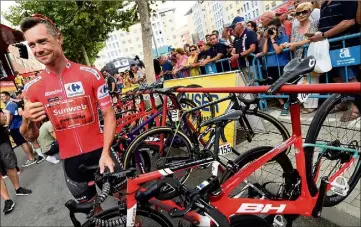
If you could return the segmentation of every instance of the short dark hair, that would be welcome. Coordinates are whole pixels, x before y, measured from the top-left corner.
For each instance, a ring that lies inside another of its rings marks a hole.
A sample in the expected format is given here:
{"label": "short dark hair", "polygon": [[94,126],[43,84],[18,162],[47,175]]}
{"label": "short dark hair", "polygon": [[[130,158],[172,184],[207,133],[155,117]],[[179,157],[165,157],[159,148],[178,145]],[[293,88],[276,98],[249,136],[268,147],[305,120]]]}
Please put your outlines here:
{"label": "short dark hair", "polygon": [[206,37],[204,38],[206,38],[210,36],[212,35],[208,34],[204,36]]}
{"label": "short dark hair", "polygon": [[219,34],[218,30],[213,30],[212,33],[217,33],[218,36]]}
{"label": "short dark hair", "polygon": [[275,18],[273,19],[269,22],[268,27],[272,25],[274,25],[278,28],[282,25],[281,20],[279,18]]}
{"label": "short dark hair", "polygon": [[256,33],[257,29],[257,23],[253,21],[248,21],[247,24],[250,23],[251,25],[251,26]]}
{"label": "short dark hair", "polygon": [[45,20],[38,18],[28,17],[21,21],[20,26],[22,32],[24,33],[28,30],[34,27],[39,24],[43,24],[47,27],[48,33],[55,37],[57,36],[58,32],[57,28],[54,27],[51,23],[46,20]]}
{"label": "short dark hair", "polygon": [[0,93],[6,95],[4,96],[9,96],[10,98],[10,93],[7,91],[3,91]]}
{"label": "short dark hair", "polygon": [[211,34],[210,37],[214,36],[218,38],[218,35],[215,34]]}

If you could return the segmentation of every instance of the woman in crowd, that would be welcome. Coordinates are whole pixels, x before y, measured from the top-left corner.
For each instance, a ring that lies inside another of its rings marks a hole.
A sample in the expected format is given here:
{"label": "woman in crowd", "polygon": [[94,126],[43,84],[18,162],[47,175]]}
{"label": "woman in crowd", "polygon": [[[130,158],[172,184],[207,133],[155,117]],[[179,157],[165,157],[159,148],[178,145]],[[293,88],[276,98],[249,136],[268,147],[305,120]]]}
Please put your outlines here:
{"label": "woman in crowd", "polygon": [[177,48],[175,51],[175,56],[177,61],[173,69],[172,75],[173,74],[174,74],[176,78],[180,78],[189,77],[189,70],[182,70],[185,69],[188,63],[188,58],[183,48]]}
{"label": "woman in crowd", "polygon": [[[302,46],[310,42],[308,39],[308,36],[317,32],[318,28],[318,20],[311,20],[310,18],[313,8],[312,2],[305,2],[298,5],[296,9],[295,16],[299,22],[292,28],[291,37],[291,42],[283,44],[284,47],[289,47],[291,51],[294,51],[294,58],[303,58],[306,54],[305,50]],[[304,103],[304,109],[301,111],[304,113],[310,113],[314,111],[318,106],[318,98],[308,98]],[[310,83],[315,84],[319,83],[319,75],[312,73],[310,79],[311,79]],[[308,79],[309,78],[305,77],[299,81],[299,84],[306,84]]]}
{"label": "woman in crowd", "polygon": [[190,56],[188,58],[188,66],[191,67],[190,72],[190,76],[196,76],[200,75],[200,69],[198,63],[198,50],[196,45],[193,45],[189,47],[190,52]]}
{"label": "woman in crowd", "polygon": [[[268,76],[273,78],[273,82],[277,80],[279,76],[283,74],[283,69],[285,65],[287,65],[290,60],[289,53],[283,52],[284,47],[282,44],[290,42],[287,35],[280,32],[281,26],[281,21],[278,19],[272,19],[268,24],[267,29],[264,34],[263,53],[266,57]],[[279,99],[280,104],[283,106],[281,113],[282,117],[289,113],[289,103],[285,103],[283,99]],[[270,52],[275,52],[275,54],[268,55],[266,54]]]}

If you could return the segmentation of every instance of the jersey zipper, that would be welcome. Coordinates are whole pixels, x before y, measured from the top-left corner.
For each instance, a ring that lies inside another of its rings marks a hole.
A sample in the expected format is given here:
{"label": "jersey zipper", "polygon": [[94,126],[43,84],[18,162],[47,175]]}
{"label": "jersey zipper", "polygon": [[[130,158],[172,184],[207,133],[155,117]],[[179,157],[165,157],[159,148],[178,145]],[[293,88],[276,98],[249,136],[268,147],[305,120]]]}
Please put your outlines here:
{"label": "jersey zipper", "polygon": [[[82,146],[81,148],[81,143],[77,132],[75,128],[74,131],[72,130],[74,136],[75,133],[75,137],[77,141],[78,146],[80,150],[80,153],[83,153]],[[61,86],[63,90],[63,95],[66,95],[63,97],[67,97],[65,87],[63,81],[62,76],[58,75],[58,76],[60,80]]]}

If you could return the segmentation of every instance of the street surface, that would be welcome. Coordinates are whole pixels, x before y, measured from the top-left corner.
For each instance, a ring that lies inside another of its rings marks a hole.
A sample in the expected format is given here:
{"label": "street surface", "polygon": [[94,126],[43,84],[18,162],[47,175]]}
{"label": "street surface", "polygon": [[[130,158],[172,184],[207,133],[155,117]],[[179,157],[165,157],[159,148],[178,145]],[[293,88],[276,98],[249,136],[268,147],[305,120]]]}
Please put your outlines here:
{"label": "street surface", "polygon": [[[56,165],[43,161],[43,162],[23,169],[20,175],[20,181],[22,186],[30,189],[34,192],[29,196],[23,196],[25,197],[16,196],[9,179],[5,180],[12,198],[16,204],[15,208],[12,213],[5,215],[1,212],[0,221],[0,226],[72,226],[67,210],[64,205],[66,201],[72,198],[66,186],[64,178],[62,164],[60,163]],[[295,223],[294,226],[298,227],[311,226],[320,226],[335,227],[337,226],[323,219],[309,218],[300,217]],[[23,164],[26,159],[24,152],[20,148],[16,148],[15,151],[17,155],[19,165]],[[199,174],[190,178],[189,183],[191,184],[207,178],[207,174],[203,172],[202,176]],[[105,203],[105,207],[109,207],[114,203],[110,197]],[[3,201],[1,201],[1,211],[3,210]]]}

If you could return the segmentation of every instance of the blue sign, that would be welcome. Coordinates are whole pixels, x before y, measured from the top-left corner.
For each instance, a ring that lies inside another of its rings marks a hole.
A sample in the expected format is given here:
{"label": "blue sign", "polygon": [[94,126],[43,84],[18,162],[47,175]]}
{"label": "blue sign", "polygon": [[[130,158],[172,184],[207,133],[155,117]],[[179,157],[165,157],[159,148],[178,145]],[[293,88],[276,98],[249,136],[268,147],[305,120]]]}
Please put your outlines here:
{"label": "blue sign", "polygon": [[205,68],[206,74],[212,74],[217,73],[217,71],[215,63],[210,63],[204,66]]}
{"label": "blue sign", "polygon": [[361,63],[360,58],[360,46],[352,46],[354,47],[349,47],[335,50],[331,50],[330,53],[331,62],[333,67],[340,67],[345,66],[358,65]]}

